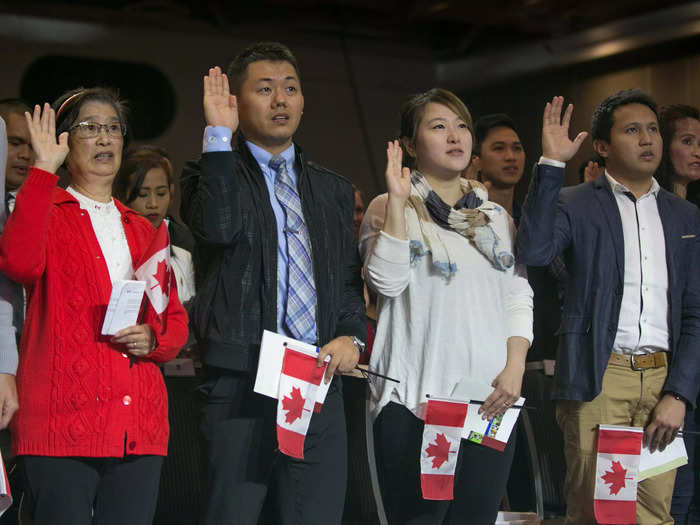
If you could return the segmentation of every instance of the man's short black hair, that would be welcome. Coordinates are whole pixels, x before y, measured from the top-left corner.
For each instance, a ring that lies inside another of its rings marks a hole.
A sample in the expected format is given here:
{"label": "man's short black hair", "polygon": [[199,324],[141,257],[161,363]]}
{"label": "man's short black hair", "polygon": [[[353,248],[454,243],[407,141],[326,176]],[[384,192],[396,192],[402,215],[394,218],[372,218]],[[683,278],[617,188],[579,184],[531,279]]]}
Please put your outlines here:
{"label": "man's short black hair", "polygon": [[7,98],[3,99],[0,99],[0,116],[6,121],[10,114],[16,114],[24,116],[25,111],[31,113],[32,110],[26,102],[18,98]]}
{"label": "man's short black hair", "polygon": [[237,94],[246,78],[248,66],[253,62],[262,61],[287,62],[292,65],[300,82],[301,80],[298,64],[296,59],[288,47],[278,42],[258,42],[248,47],[238,54],[231,62],[228,67],[227,74],[229,79],[231,91]]}
{"label": "man's short black hair", "polygon": [[593,114],[591,126],[592,136],[592,140],[603,140],[609,143],[611,130],[614,123],[614,112],[620,107],[632,104],[640,104],[645,105],[651,109],[658,119],[658,112],[657,105],[651,97],[637,88],[619,91],[608,97],[596,108]]}
{"label": "man's short black hair", "polygon": [[473,153],[477,155],[481,154],[481,145],[492,129],[499,127],[503,127],[511,129],[517,134],[518,134],[514,121],[507,114],[501,113],[495,113],[482,116],[477,121],[475,127],[475,133],[473,149]]}

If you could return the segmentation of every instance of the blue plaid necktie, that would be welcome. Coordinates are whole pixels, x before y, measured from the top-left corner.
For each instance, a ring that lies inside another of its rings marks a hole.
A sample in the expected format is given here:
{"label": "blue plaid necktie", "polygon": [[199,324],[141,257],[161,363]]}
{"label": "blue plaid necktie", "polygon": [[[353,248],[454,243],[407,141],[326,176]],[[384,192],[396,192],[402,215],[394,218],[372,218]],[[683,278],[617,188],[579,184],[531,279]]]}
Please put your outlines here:
{"label": "blue plaid necktie", "polygon": [[287,302],[284,321],[292,337],[314,343],[316,338],[315,330],[316,296],[311,255],[311,248],[308,230],[304,222],[300,198],[289,176],[286,165],[286,161],[280,156],[273,156],[268,165],[276,172],[274,188],[276,197],[285,211],[286,221],[284,230],[287,242],[288,260],[288,279]]}

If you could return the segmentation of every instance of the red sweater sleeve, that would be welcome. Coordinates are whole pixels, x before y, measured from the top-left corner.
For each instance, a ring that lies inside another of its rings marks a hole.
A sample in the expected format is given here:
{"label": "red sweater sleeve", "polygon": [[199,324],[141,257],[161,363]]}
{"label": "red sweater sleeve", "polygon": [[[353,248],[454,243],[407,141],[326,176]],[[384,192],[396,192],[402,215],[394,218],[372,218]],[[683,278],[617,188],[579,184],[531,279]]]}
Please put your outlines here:
{"label": "red sweater sleeve", "polygon": [[188,316],[178,297],[176,279],[171,271],[169,303],[166,311],[159,317],[152,308],[148,308],[146,321],[153,329],[156,337],[157,348],[146,357],[154,362],[166,362],[172,360],[184,346],[188,338]]}
{"label": "red sweater sleeve", "polygon": [[58,178],[55,174],[32,167],[26,180],[18,193],[14,211],[10,214],[0,239],[0,270],[11,279],[22,284],[30,284],[38,280],[45,271],[49,224],[54,194]]}

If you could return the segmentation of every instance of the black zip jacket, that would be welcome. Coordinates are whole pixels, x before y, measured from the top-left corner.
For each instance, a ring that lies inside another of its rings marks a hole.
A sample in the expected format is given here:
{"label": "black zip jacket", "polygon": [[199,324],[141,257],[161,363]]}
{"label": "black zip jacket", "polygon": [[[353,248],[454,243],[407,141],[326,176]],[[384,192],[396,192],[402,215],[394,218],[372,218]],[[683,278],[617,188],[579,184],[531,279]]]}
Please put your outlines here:
{"label": "black zip jacket", "polygon": [[[232,152],[203,153],[199,161],[186,163],[181,180],[182,192],[181,215],[196,239],[195,266],[197,293],[190,318],[206,365],[255,373],[263,329],[277,331],[277,244],[276,222],[263,174],[239,132]],[[353,233],[354,192],[351,183],[344,178],[305,159],[301,149],[295,145],[299,193],[312,248],[313,266],[317,297],[317,324],[320,346],[341,335],[355,336],[365,341],[366,331],[359,256]]]}

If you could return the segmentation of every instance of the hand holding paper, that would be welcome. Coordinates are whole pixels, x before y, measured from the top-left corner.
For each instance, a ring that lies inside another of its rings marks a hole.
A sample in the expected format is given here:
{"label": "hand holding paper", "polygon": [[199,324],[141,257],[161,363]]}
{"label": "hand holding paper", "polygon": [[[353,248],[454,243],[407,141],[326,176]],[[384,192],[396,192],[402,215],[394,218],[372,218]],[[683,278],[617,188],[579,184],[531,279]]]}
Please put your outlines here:
{"label": "hand holding paper", "polygon": [[101,332],[102,335],[113,335],[122,329],[136,324],[137,322],[145,289],[145,281],[123,280],[118,280],[113,283],[110,298]]}
{"label": "hand holding paper", "polygon": [[479,412],[485,400],[493,395],[493,388],[487,384],[473,380],[465,379],[457,384],[452,394],[454,398],[466,399],[470,400],[466,418],[462,433],[464,439],[501,451],[505,448],[525,401],[522,397],[518,398],[510,407],[494,418],[485,420]]}
{"label": "hand holding paper", "polygon": [[662,451],[669,444],[673,441],[676,434],[684,422],[686,407],[685,402],[677,399],[673,396],[669,394],[665,394],[659,401],[653,411],[651,417],[651,422],[645,427],[643,441],[644,445],[649,447],[650,452],[654,452],[657,448]]}
{"label": "hand holding paper", "polygon": [[151,353],[155,347],[155,335],[152,328],[147,324],[140,324],[125,328],[116,333],[112,339],[112,343],[125,344],[128,352],[138,357],[144,357]]}

